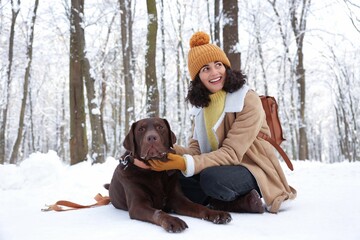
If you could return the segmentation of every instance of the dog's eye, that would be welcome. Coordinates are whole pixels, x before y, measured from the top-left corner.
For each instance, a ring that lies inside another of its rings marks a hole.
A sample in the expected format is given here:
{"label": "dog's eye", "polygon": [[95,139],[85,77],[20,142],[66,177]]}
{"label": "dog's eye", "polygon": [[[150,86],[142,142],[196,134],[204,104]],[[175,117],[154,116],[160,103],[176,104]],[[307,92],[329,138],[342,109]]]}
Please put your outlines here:
{"label": "dog's eye", "polygon": [[137,130],[140,132],[141,132],[145,131],[145,127],[141,127]]}
{"label": "dog's eye", "polygon": [[158,128],[156,129],[160,130],[164,129],[164,127],[160,125],[156,127]]}

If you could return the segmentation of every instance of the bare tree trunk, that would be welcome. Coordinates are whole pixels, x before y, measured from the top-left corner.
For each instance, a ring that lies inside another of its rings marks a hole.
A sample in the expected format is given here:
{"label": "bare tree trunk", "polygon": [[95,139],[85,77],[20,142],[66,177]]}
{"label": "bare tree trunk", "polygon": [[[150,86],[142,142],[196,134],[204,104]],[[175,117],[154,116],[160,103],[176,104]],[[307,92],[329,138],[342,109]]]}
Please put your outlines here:
{"label": "bare tree trunk", "polygon": [[291,24],[292,28],[295,38],[297,46],[297,60],[295,72],[297,85],[299,102],[300,106],[298,110],[299,118],[299,160],[304,160],[309,159],[306,125],[307,124],[305,116],[306,108],[306,96],[304,60],[303,51],[303,43],[305,35],[307,15],[310,6],[311,0],[303,0],[302,3],[303,3],[300,16],[300,19],[298,19],[297,12],[298,0],[291,0],[290,15],[291,13]]}
{"label": "bare tree trunk", "polygon": [[134,88],[133,90],[134,84],[133,76],[132,69],[133,71],[132,64],[132,23],[131,4],[131,0],[119,0],[120,11],[121,25],[121,36],[123,65],[123,69],[125,92],[125,131],[129,131],[131,123],[135,120],[135,111]]}
{"label": "bare tree trunk", "polygon": [[70,90],[70,156],[71,160],[69,164],[73,165],[82,161],[86,160],[88,151],[88,144],[86,132],[86,120],[85,111],[84,94],[83,71],[83,63],[82,58],[83,48],[81,48],[81,43],[83,38],[84,32],[82,28],[82,18],[83,14],[84,0],[72,0],[71,3],[70,26]]}
{"label": "bare tree trunk", "polygon": [[[177,33],[177,37],[178,41],[177,40],[176,55],[176,86],[177,92],[176,90],[177,105],[176,110],[177,108],[177,112],[176,114],[178,123],[182,123],[183,116],[182,113],[182,107],[184,99],[182,95],[181,87],[183,80],[181,77],[182,74],[181,69],[181,58],[180,53],[182,45],[182,39],[181,34],[182,34],[181,13],[181,5],[178,0],[176,2],[177,16],[177,20],[174,29]],[[183,136],[183,131],[180,131],[177,137],[179,141],[180,143],[180,141]]]}
{"label": "bare tree trunk", "polygon": [[0,130],[0,164],[4,164],[6,160],[6,153],[5,149],[6,145],[5,138],[6,136],[7,118],[9,101],[10,93],[11,73],[13,61],[14,38],[15,36],[15,25],[18,14],[20,10],[20,0],[18,0],[16,4],[15,4],[13,0],[11,0],[12,12],[11,24],[9,42],[8,60],[7,69],[7,82],[5,87],[4,88],[4,94],[3,92],[4,102],[1,109],[2,117],[2,118]]}
{"label": "bare tree trunk", "polygon": [[147,49],[145,57],[146,66],[145,67],[145,74],[147,90],[146,106],[147,110],[147,114],[149,117],[154,116],[159,116],[159,92],[157,83],[156,68],[156,46],[157,30],[158,26],[157,21],[157,17],[156,0],[147,0],[148,25],[147,42]]}
{"label": "bare tree trunk", "polygon": [[106,38],[105,42],[103,46],[101,57],[102,60],[100,69],[101,75],[101,90],[100,111],[100,119],[101,123],[100,123],[102,131],[103,141],[104,146],[106,154],[107,153],[109,153],[109,149],[108,147],[105,128],[104,121],[104,110],[107,97],[107,82],[108,74],[106,70],[105,65],[108,64],[106,60],[106,56],[105,52],[107,48],[109,41],[111,33],[111,30],[116,18],[117,14],[117,12],[115,12],[109,24]]}
{"label": "bare tree trunk", "polygon": [[27,98],[29,90],[30,73],[31,69],[32,59],[33,41],[34,37],[34,28],[36,19],[36,15],[39,2],[39,0],[35,0],[35,4],[32,17],[30,28],[30,35],[27,47],[27,51],[26,55],[28,60],[26,69],[25,71],[25,75],[23,87],[23,97],[20,111],[20,115],[18,132],[16,140],[14,145],[13,148],[10,159],[10,163],[13,164],[17,163],[17,159],[21,142],[21,141],[23,137],[23,133],[25,114]]}
{"label": "bare tree trunk", "polygon": [[125,99],[120,96],[122,96],[126,93],[124,93],[124,88],[121,87],[117,85],[118,90],[116,92],[115,96],[118,100],[119,98],[119,103],[117,107],[115,108],[116,110],[114,113],[114,118],[112,119],[116,119],[115,126],[115,131],[114,136],[117,141],[117,143],[116,147],[119,147],[114,149],[114,156],[116,156],[120,157],[120,154],[119,149],[122,147],[123,141],[124,138],[122,137],[127,130],[125,130],[122,126],[121,122],[122,118],[122,106],[126,105],[125,104]]}
{"label": "bare tree trunk", "polygon": [[162,107],[161,115],[162,117],[166,117],[167,113],[166,108],[167,97],[166,80],[166,58],[165,53],[166,55],[165,42],[165,30],[164,17],[165,19],[164,10],[164,0],[161,0],[161,14],[160,18],[161,30],[161,39],[162,59],[162,67],[161,78],[161,82],[162,90],[161,88],[162,103],[163,109]]}
{"label": "bare tree trunk", "polygon": [[[105,163],[105,147],[104,142],[103,129],[101,125],[102,121],[101,120],[101,114],[99,106],[98,106],[95,94],[95,89],[94,85],[95,79],[92,78],[90,74],[90,65],[89,61],[85,55],[84,50],[82,55],[83,61],[83,74],[85,79],[86,91],[87,94],[89,114],[91,129],[92,137],[91,152],[91,156],[94,161],[92,163]],[[83,39],[84,44],[86,39]],[[85,47],[85,43],[83,46]]]}
{"label": "bare tree trunk", "polygon": [[[65,124],[64,124],[66,120],[65,117],[65,100],[63,97],[61,100],[61,111],[59,128],[59,142],[58,153],[61,158],[66,159],[65,148],[65,144],[67,144],[65,132]],[[65,90],[65,80],[63,83],[63,87],[62,88],[64,92]]]}
{"label": "bare tree trunk", "polygon": [[261,70],[263,78],[264,84],[263,83],[264,89],[264,93],[265,95],[269,95],[268,91],[267,76],[266,77],[265,62],[262,47],[262,37],[261,35],[258,17],[254,14],[252,14],[254,27],[255,31],[255,40],[256,40],[258,56],[260,61]]}
{"label": "bare tree trunk", "polygon": [[106,135],[104,120],[104,111],[107,95],[107,85],[106,80],[105,71],[104,69],[102,70],[103,76],[103,80],[101,84],[101,91],[100,110],[100,124],[102,132],[103,140],[104,147],[106,155],[109,153],[108,145]]}
{"label": "bare tree trunk", "polygon": [[[213,22],[214,24],[214,22],[211,17],[211,10],[210,12],[211,7],[210,9],[211,4],[208,0],[207,2],[207,14],[208,20],[210,27],[209,26],[210,34],[211,42],[214,42],[214,27],[215,29]],[[215,16],[214,19],[215,21]]]}
{"label": "bare tree trunk", "polygon": [[30,152],[34,152],[36,151],[35,144],[36,142],[34,132],[34,121],[33,106],[32,93],[30,89],[29,92],[29,110],[30,114],[29,119],[30,129],[29,136],[30,134],[30,139],[29,148]]}
{"label": "bare tree trunk", "polygon": [[[353,88],[356,84],[353,84],[358,80],[354,78],[354,74],[347,68],[346,64],[341,61],[337,59],[337,55],[333,49],[329,49],[332,55],[332,59],[335,63],[331,66],[334,72],[333,76],[334,76],[336,84],[336,89],[334,89],[336,92],[336,103],[334,106],[336,114],[337,126],[338,131],[337,136],[340,136],[338,141],[340,146],[341,154],[344,158],[350,162],[354,162],[359,160],[359,149],[358,145],[359,141],[358,134],[358,120],[357,113],[356,100],[354,99]],[[338,161],[342,159],[334,159]]]}
{"label": "bare tree trunk", "polygon": [[221,17],[220,12],[220,1],[216,1],[218,0],[214,1],[214,35],[214,43],[218,46],[220,46],[220,21]]}
{"label": "bare tree trunk", "polygon": [[128,17],[128,30],[127,28],[128,34],[128,39],[129,37],[128,44],[128,49],[127,49],[129,57],[130,73],[129,86],[126,90],[130,92],[129,99],[132,101],[129,101],[129,107],[128,109],[130,113],[129,116],[129,124],[135,120],[135,107],[134,82],[136,71],[135,65],[136,65],[133,46],[133,21],[134,23],[131,7],[131,0],[128,0],[127,19]]}
{"label": "bare tree trunk", "polygon": [[279,104],[285,107],[289,103],[291,104],[290,111],[283,111],[288,124],[290,136],[286,138],[290,141],[292,157],[294,159],[298,159],[298,125],[296,120],[298,119],[296,112],[297,99],[294,99],[294,94],[290,94],[290,101],[285,101],[284,96],[285,87],[286,79],[290,79],[290,89],[294,89],[296,84],[294,81],[294,71],[292,70],[293,66],[293,61],[290,57],[289,51],[290,47],[289,46],[286,25],[282,25],[281,17],[276,5],[276,0],[267,0],[271,5],[274,12],[276,18],[275,20],[277,24],[282,41],[282,44],[284,49],[284,53],[282,61],[283,61],[283,79],[284,79],[283,83],[279,84],[278,90],[279,92],[278,96]]}
{"label": "bare tree trunk", "polygon": [[85,34],[82,24],[82,16],[84,16],[83,4],[83,0],[80,6],[81,13],[79,26],[75,20],[75,28],[78,39],[76,48],[77,47],[79,58],[81,62],[81,72],[82,77],[85,81],[87,100],[89,115],[91,130],[91,158],[93,159],[93,163],[101,163],[105,162],[105,155],[104,134],[102,126],[100,107],[97,102],[94,85],[96,80],[90,75],[91,68],[90,63],[86,55],[85,50],[86,47]]}
{"label": "bare tree trunk", "polygon": [[176,112],[176,116],[178,125],[177,126],[179,130],[177,136],[177,144],[186,144],[187,137],[185,133],[180,129],[185,129],[188,123],[188,119],[186,118],[187,114],[187,108],[188,108],[187,104],[184,100],[185,98],[184,94],[188,88],[187,85],[186,68],[187,70],[186,59],[186,55],[184,49],[183,42],[184,44],[183,37],[182,32],[183,32],[182,28],[184,20],[186,17],[182,15],[183,5],[180,0],[176,0],[176,22],[174,19],[173,15],[171,15],[171,21],[173,29],[176,35],[177,42],[175,52],[176,50],[176,80],[177,78],[176,85],[176,105],[177,103]]}
{"label": "bare tree trunk", "polygon": [[[339,135],[340,136],[342,136],[343,131],[342,128],[342,124],[344,121],[343,117],[340,110],[336,107],[335,106],[336,119],[336,123],[337,131]],[[341,155],[346,157],[346,145],[344,141],[344,137],[339,137],[341,138],[338,138],[338,142],[340,150]],[[339,157],[338,155],[337,157]]]}
{"label": "bare tree trunk", "polygon": [[239,12],[237,0],[224,0],[223,3],[224,24],[223,29],[223,45],[224,51],[227,55],[231,64],[232,69],[241,70],[241,54],[238,49],[239,36],[238,29],[238,12]]}
{"label": "bare tree trunk", "polygon": [[342,92],[339,86],[338,85],[339,93],[339,100],[340,106],[335,108],[336,110],[336,114],[338,126],[339,135],[342,136],[340,139],[341,152],[343,156],[351,162],[351,157],[352,153],[351,148],[351,144],[349,140],[349,137],[350,129],[348,117],[346,113],[345,109],[343,105],[344,100],[345,100]]}

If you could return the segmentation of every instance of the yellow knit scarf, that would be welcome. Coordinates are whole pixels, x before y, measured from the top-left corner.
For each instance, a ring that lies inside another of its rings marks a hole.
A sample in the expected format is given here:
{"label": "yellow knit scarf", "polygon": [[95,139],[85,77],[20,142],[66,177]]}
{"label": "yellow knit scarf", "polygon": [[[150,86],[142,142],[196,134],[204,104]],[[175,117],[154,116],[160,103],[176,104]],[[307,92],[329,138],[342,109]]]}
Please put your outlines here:
{"label": "yellow knit scarf", "polygon": [[218,141],[215,134],[212,129],[217,121],[221,115],[224,109],[226,93],[226,92],[222,90],[210,95],[210,103],[208,107],[204,108],[204,113],[205,125],[208,138],[211,148],[213,151],[218,149]]}

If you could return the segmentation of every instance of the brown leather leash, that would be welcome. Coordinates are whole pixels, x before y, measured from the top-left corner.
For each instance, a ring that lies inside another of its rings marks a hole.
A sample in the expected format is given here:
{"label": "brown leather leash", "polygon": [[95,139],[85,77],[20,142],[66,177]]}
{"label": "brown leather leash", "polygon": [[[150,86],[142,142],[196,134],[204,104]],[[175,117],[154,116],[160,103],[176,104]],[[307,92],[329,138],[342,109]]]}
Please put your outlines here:
{"label": "brown leather leash", "polygon": [[56,202],[55,204],[51,205],[47,205],[45,209],[40,209],[45,212],[50,211],[65,211],[82,209],[86,208],[90,208],[100,206],[108,205],[110,202],[110,198],[107,196],[103,196],[99,193],[93,198],[97,201],[96,202],[95,204],[87,205],[83,205],[75,203],[70,201],[62,200]]}

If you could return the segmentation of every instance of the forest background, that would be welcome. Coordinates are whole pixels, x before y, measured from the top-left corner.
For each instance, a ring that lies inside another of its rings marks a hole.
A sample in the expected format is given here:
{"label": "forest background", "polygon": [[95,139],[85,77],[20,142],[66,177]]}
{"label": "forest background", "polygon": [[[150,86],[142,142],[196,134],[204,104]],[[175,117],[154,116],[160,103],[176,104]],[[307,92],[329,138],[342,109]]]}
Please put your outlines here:
{"label": "forest background", "polygon": [[198,30],[209,32],[212,42],[218,44],[229,55],[234,69],[241,69],[248,77],[248,84],[260,94],[276,96],[280,107],[280,115],[286,140],[282,145],[292,159],[321,161],[325,162],[360,161],[359,141],[360,137],[360,70],[360,5],[354,0],[328,0],[324,1],[298,0],[225,0],[221,1],[189,0],[137,0],[68,0],[50,1],[28,0],[0,0],[0,164],[8,163],[17,164],[34,152],[56,151],[63,161],[72,164],[88,159],[98,163],[104,162],[107,156],[119,156],[122,152],[122,140],[133,121],[148,116],[160,116],[168,119],[180,145],[185,144],[190,136],[191,122],[188,112],[190,106],[185,101],[189,79],[186,63],[190,36]]}

